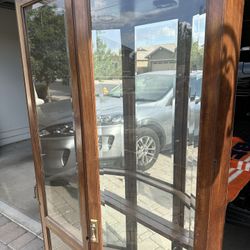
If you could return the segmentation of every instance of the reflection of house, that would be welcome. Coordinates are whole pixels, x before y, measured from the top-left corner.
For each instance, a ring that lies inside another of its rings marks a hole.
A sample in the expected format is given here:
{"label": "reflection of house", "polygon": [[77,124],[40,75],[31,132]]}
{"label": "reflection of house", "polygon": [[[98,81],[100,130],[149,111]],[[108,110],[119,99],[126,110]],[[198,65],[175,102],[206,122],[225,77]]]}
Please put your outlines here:
{"label": "reflection of house", "polygon": [[137,57],[136,61],[137,67],[137,73],[141,73],[150,71],[169,70],[175,69],[176,65],[176,44],[165,44],[163,45],[158,45],[145,48],[138,48],[137,51]]}

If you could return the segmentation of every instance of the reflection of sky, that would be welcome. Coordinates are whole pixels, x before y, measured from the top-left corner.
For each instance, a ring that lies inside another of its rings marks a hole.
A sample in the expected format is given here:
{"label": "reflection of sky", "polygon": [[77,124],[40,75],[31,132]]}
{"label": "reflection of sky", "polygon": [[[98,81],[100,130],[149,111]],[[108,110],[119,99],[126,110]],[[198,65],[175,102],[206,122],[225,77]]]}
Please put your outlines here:
{"label": "reflection of sky", "polygon": [[135,28],[136,44],[136,48],[154,46],[152,45],[157,45],[171,43],[177,44],[177,40],[178,20],[176,19],[174,20],[165,21],[154,23],[138,26]]}
{"label": "reflection of sky", "polygon": [[123,13],[121,15],[121,9],[132,11],[134,16],[144,18],[145,14],[150,12],[155,11],[159,14],[163,11],[169,10],[173,8],[177,8],[179,4],[179,0],[168,0],[168,6],[167,6],[163,8],[156,7],[162,2],[166,2],[166,0],[91,0],[91,7],[92,15],[103,16],[111,16],[121,18],[119,17],[124,17],[127,15]]}
{"label": "reflection of sky", "polygon": [[[169,20],[171,21],[166,21],[148,24],[135,27],[135,42],[136,48],[141,47],[146,47],[156,45],[171,43],[177,43],[177,30],[178,20]],[[96,50],[96,40],[97,36],[101,38],[111,50],[118,51],[121,47],[121,43],[120,30],[116,29],[112,30],[92,31],[93,47]]]}
{"label": "reflection of sky", "polygon": [[57,1],[53,1],[56,5],[59,9],[60,8],[64,9],[65,7],[64,8],[65,4],[64,0],[55,0]]}
{"label": "reflection of sky", "polygon": [[200,46],[202,46],[204,45],[205,35],[205,28],[206,14],[204,14],[200,15],[198,14],[193,17],[193,24],[192,36],[193,42],[198,42]]}
{"label": "reflection of sky", "polygon": [[[170,43],[173,44],[177,44],[178,26],[178,19],[166,21],[137,26],[135,28],[135,44],[136,48],[143,47],[147,47],[155,45],[166,44]],[[120,32],[117,28],[113,30],[108,30],[94,31],[92,32],[93,44],[93,48],[96,49],[96,37],[99,36],[106,44],[111,50],[115,51],[119,51],[121,48],[121,41]],[[205,26],[206,14],[201,15],[197,14],[193,18],[192,38],[195,43],[197,40],[200,46],[204,45],[205,33]]]}
{"label": "reflection of sky", "polygon": [[[166,44],[168,43],[177,44],[178,26],[178,19],[166,21],[161,22],[153,23],[137,26],[135,28],[135,44],[136,48],[154,46],[152,45]],[[96,37],[99,36],[106,44],[111,50],[115,51],[119,51],[121,48],[121,41],[120,30],[116,29],[112,30],[108,30],[94,31],[92,32],[93,42],[93,48],[96,49]],[[198,15],[193,16],[193,27],[192,32],[193,32],[192,36],[193,42],[198,42],[200,46],[204,45],[205,35],[205,30],[206,14]]]}
{"label": "reflection of sky", "polygon": [[114,51],[119,51],[121,48],[121,43],[120,30],[118,29],[115,29],[111,30],[106,30],[96,31],[92,31],[92,38],[94,51],[96,48],[96,40],[97,36],[101,38],[101,39],[107,46],[109,48]]}
{"label": "reflection of sky", "polygon": [[47,5],[51,6],[55,6],[56,8],[56,12],[60,12],[64,11],[65,7],[65,5],[64,0],[49,0],[51,1],[47,1],[43,3],[43,2],[42,0],[39,4],[39,2],[32,5],[32,9],[35,9],[46,6]]}

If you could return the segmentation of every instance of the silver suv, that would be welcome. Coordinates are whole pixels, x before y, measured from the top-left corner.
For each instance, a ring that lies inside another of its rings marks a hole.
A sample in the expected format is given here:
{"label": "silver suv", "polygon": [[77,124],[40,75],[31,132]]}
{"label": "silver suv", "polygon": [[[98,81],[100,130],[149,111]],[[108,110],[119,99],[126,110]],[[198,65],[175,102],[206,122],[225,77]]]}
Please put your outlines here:
{"label": "silver suv", "polygon": [[[135,81],[136,86],[135,90],[136,102],[136,140],[137,167],[141,170],[146,170],[153,166],[160,152],[166,149],[171,149],[172,145],[172,132],[174,117],[174,95],[173,95],[176,77],[175,71],[159,71],[137,75]],[[67,100],[56,103],[49,103],[38,106],[38,115],[40,120],[41,128],[40,132],[43,154],[44,166],[48,175],[66,175],[75,170],[75,156],[74,133],[73,124],[68,119],[71,114],[71,101]],[[124,137],[123,114],[123,103],[122,86],[118,85],[110,91],[108,95],[96,97],[98,135],[100,166],[117,167],[121,167],[124,154]],[[189,112],[188,127],[189,134],[198,135],[198,124],[199,120],[201,83],[202,72],[192,72],[190,75]],[[42,119],[43,115],[47,119]]]}

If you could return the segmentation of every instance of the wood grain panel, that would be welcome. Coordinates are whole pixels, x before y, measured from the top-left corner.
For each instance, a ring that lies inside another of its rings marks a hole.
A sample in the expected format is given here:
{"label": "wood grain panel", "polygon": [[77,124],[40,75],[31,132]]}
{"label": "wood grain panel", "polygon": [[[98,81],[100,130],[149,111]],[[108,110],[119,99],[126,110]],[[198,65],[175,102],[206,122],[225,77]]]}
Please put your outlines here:
{"label": "wood grain panel", "polygon": [[[74,1],[74,18],[76,33],[76,39],[78,70],[78,78],[80,82],[79,88],[80,106],[82,129],[82,138],[84,146],[83,151],[83,163],[84,180],[81,180],[85,183],[87,204],[86,205],[86,210],[89,219],[98,219],[98,228],[99,236],[98,234],[99,243],[93,243],[89,242],[89,248],[92,250],[102,249],[102,236],[101,213],[101,202],[100,193],[99,172],[98,144],[96,120],[95,97],[92,50],[91,29],[90,24],[91,22],[89,0],[80,0],[78,1]],[[89,229],[89,220],[87,223]]]}
{"label": "wood grain panel", "polygon": [[207,0],[207,12],[205,48],[202,96],[201,111],[200,134],[198,162],[197,204],[196,213],[195,236],[194,248],[204,250],[216,250],[222,248],[223,231],[224,227],[225,213],[227,202],[227,187],[233,123],[233,116],[235,93],[235,87],[237,71],[237,64],[239,56],[241,32],[244,0]]}
{"label": "wood grain panel", "polygon": [[83,168],[84,162],[83,155],[84,141],[82,140],[83,136],[82,131],[82,123],[80,109],[80,98],[79,94],[80,82],[78,75],[77,53],[75,36],[74,21],[72,6],[73,1],[65,0],[66,16],[67,36],[67,40],[69,51],[69,55],[71,71],[71,77],[72,103],[74,112],[75,132],[75,138],[76,152],[78,172],[79,198],[80,208],[80,214],[82,233],[83,245],[83,249],[87,249],[88,243],[87,239],[88,231],[87,221],[88,219],[88,214],[86,210],[86,197],[84,177],[84,166]]}

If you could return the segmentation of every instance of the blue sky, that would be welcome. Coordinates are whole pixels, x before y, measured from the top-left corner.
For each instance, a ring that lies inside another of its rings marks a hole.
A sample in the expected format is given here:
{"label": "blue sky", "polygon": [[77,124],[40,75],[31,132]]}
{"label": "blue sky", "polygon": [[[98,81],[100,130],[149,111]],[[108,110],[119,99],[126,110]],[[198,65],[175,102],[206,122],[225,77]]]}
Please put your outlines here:
{"label": "blue sky", "polygon": [[[177,44],[177,40],[178,20],[174,18],[174,20],[165,21],[143,25],[137,26],[135,28],[135,44],[136,48],[154,46],[152,45],[157,45],[171,43]],[[94,50],[96,47],[96,36],[100,36],[107,45],[111,50],[117,51],[120,49],[121,45],[120,31],[117,29],[115,30],[110,30],[94,31],[92,32],[93,40],[93,44]],[[192,36],[193,42],[198,41],[199,45],[204,45],[205,27],[205,19],[206,15],[204,14],[200,15],[198,14],[193,17],[193,21],[192,25],[193,27]]]}
{"label": "blue sky", "polygon": [[111,30],[106,30],[96,31],[92,31],[92,38],[94,50],[96,47],[96,38],[97,36],[101,37],[101,38],[111,50],[113,50],[118,51],[121,47],[121,43],[120,30],[118,29],[115,29]]}
{"label": "blue sky", "polygon": [[193,42],[198,41],[199,45],[204,45],[205,33],[205,28],[206,14],[201,14],[203,15],[195,15],[193,18],[193,22],[192,26],[193,26],[192,36]]}
{"label": "blue sky", "polygon": [[[136,48],[143,47],[149,47],[155,45],[166,44],[168,43],[177,44],[177,40],[178,20],[174,19],[175,20],[171,20],[153,23],[137,26],[135,28],[135,44]],[[116,51],[120,50],[121,44],[120,31],[117,29],[113,30],[92,31],[93,40],[93,44],[94,50],[96,47],[96,35],[100,36],[110,49]],[[199,45],[203,45],[205,36],[205,20],[206,14],[198,15],[193,16],[193,21],[192,25],[193,29],[192,38],[194,42],[198,41]],[[56,0],[52,3],[56,3],[58,9],[64,8],[64,0]],[[41,4],[39,3],[34,5],[34,8],[41,6]]]}
{"label": "blue sky", "polygon": [[155,23],[138,26],[135,28],[136,44],[136,48],[154,46],[152,45],[157,45],[169,43],[177,43],[177,38],[178,20],[176,19],[174,20],[164,21]]}

